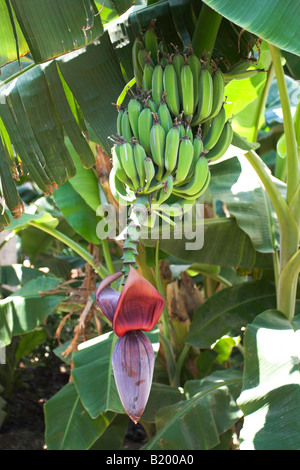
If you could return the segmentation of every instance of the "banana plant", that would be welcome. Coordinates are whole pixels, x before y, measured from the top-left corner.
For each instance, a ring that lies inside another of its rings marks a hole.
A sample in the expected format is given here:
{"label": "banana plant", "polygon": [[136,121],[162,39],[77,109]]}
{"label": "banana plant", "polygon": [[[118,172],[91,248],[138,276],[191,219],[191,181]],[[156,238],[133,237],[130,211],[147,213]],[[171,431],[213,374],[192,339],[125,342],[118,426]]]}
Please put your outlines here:
{"label": "banana plant", "polygon": [[[300,10],[274,1],[269,12],[259,0],[251,0],[243,10],[236,0],[228,3],[219,0],[142,2],[133,7],[134,1],[98,2],[93,0],[34,2],[30,0],[0,0],[1,18],[0,148],[1,204],[0,226],[20,234],[29,228],[59,242],[81,257],[102,280],[95,298],[113,330],[83,344],[73,354],[72,382],[65,387],[45,405],[47,446],[51,449],[106,448],[111,429],[118,429],[118,415],[125,412],[142,423],[149,437],[145,449],[229,449],[232,444],[232,428],[243,418],[240,445],[241,449],[299,449],[297,434],[299,397],[297,291],[299,270],[300,187],[299,148],[284,74],[293,75],[300,48],[297,33]],[[215,217],[204,220],[204,248],[194,251],[185,249],[186,239],[177,240],[174,232],[166,241],[158,227],[158,241],[141,239],[139,229],[148,217],[139,207],[140,202],[156,211],[169,198],[180,204],[180,215],[186,202],[198,200],[213,201]],[[170,320],[166,300],[167,282],[161,278],[159,263],[162,253],[205,281],[207,300],[194,312],[188,331]],[[132,205],[131,218],[127,226],[120,271],[114,267],[108,241],[95,235],[100,216],[95,212],[105,196],[99,175],[99,162],[96,148],[113,161],[108,182],[118,204]],[[281,101],[286,149],[286,182],[275,179],[259,154],[259,131],[264,120],[265,102],[275,76]],[[27,213],[18,188],[27,179],[40,193],[56,202],[59,213],[50,217]],[[127,396],[126,383],[135,394],[136,384],[124,377],[124,368],[134,373],[146,355],[149,361],[139,377],[147,380],[147,389],[138,396],[138,416],[132,408],[132,396]],[[138,300],[133,317],[127,307],[136,301],[130,289],[149,293],[150,286],[155,305]],[[88,250],[87,244],[100,245],[105,263],[99,263]],[[154,322],[148,318],[141,328],[138,310],[155,309]],[[144,95],[133,98],[129,91],[138,83]],[[145,279],[132,281],[135,263]],[[7,343],[18,328],[9,328],[4,320]],[[74,232],[65,232],[59,222],[63,216]],[[201,73],[200,88],[193,87],[193,73]],[[141,333],[152,328],[161,315],[159,332]],[[140,359],[130,368],[130,351]],[[289,417],[277,428],[273,425],[284,415]],[[155,44],[153,27],[162,41]],[[124,286],[115,283],[125,273]],[[223,203],[222,213],[218,215],[217,202]],[[164,155],[157,141],[169,150]],[[228,160],[218,159],[227,151]],[[120,333],[122,322],[129,327]],[[17,322],[17,313],[8,317]],[[175,64],[181,64],[180,77]],[[202,95],[200,90],[215,90]],[[190,93],[182,93],[184,84]]]}

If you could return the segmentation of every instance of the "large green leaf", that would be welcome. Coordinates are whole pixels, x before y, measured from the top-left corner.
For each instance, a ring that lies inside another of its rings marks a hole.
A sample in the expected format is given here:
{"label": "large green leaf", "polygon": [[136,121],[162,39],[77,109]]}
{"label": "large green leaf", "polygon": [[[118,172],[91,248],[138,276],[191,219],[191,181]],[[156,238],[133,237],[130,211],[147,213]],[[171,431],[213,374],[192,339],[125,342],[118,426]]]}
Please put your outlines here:
{"label": "large green leaf", "polygon": [[300,320],[297,316],[291,324],[283,314],[275,310],[268,310],[257,316],[253,323],[247,327],[244,341],[245,353],[245,365],[243,387],[238,403],[245,416],[243,428],[241,434],[241,450],[300,450],[299,436],[300,432],[300,387],[299,358]]}
{"label": "large green leaf", "polygon": [[96,216],[96,213],[73,187],[68,180],[61,186],[54,192],[54,198],[57,205],[65,218],[72,228],[86,240],[97,245],[101,243],[96,233],[96,226],[100,219],[100,218]]}
{"label": "large green leaf", "polygon": [[116,133],[116,125],[117,111],[114,105],[125,84],[121,71],[120,65],[111,43],[108,33],[106,31],[98,40],[86,47],[57,59],[60,71],[75,97],[86,119],[100,140],[102,146],[107,152],[111,152],[108,137]]}
{"label": "large green leaf", "polygon": [[185,339],[186,343],[202,348],[208,348],[217,340],[232,329],[239,329],[252,322],[255,316],[265,309],[276,307],[276,293],[273,284],[265,281],[251,281],[223,289],[206,300],[207,301],[195,311],[189,333]]}
{"label": "large green leaf", "polygon": [[283,3],[281,0],[275,0],[267,4],[259,0],[250,0],[245,3],[238,0],[204,0],[205,3],[217,11],[226,18],[232,21],[246,30],[251,32],[282,49],[286,50],[295,54],[300,54],[300,40],[298,32],[300,17],[300,3],[293,0],[288,0]]}
{"label": "large green leaf", "polygon": [[66,145],[73,159],[76,169],[76,174],[74,177],[70,178],[69,182],[73,188],[85,201],[90,208],[95,212],[101,203],[100,195],[99,184],[95,171],[92,169],[87,169],[83,167],[78,157],[78,155],[71,143],[67,138],[66,141]]}
{"label": "large green leaf", "polygon": [[234,130],[240,135],[246,138],[253,143],[257,138],[257,133],[264,121],[264,111],[265,103],[270,85],[270,80],[267,72],[270,66],[271,61],[271,57],[268,45],[264,40],[260,47],[260,58],[256,65],[257,68],[264,69],[266,72],[261,72],[250,78],[242,80],[232,80],[225,86],[225,94],[226,98],[225,107],[227,116],[232,119],[232,125]]}
{"label": "large green leaf", "polygon": [[201,380],[195,380],[186,382],[184,389],[186,399],[176,404],[166,407],[160,409],[156,415],[157,433],[144,448],[148,450],[204,450],[213,448],[221,442],[219,436],[231,427],[242,415],[242,414],[236,403],[236,399],[241,388],[242,376],[240,371],[230,370],[216,372]]}
{"label": "large green leaf", "polygon": [[72,373],[75,384],[84,406],[92,418],[97,418],[99,414],[108,410],[112,410],[120,413],[124,412],[117,390],[113,374],[111,363],[111,358],[114,345],[114,333],[110,332],[100,336],[92,345],[84,344],[85,348],[81,349],[73,354],[73,360],[74,368]]}
{"label": "large green leaf", "polygon": [[[169,239],[163,239],[160,235],[160,249],[172,256],[180,260],[193,264],[193,263],[208,264],[222,266],[247,267],[257,267],[266,268],[272,267],[272,255],[259,253],[254,248],[248,235],[240,229],[234,218],[216,218],[194,221],[189,227],[195,234],[198,233],[200,239],[203,222],[204,224],[204,246],[200,249],[187,249],[187,244],[196,241],[196,235],[188,239],[185,235],[183,229],[183,236],[177,239],[174,232],[171,228]],[[154,234],[153,238],[143,239],[143,243],[147,246],[155,246],[157,242],[157,238],[160,232]],[[190,237],[194,234],[190,233]]]}
{"label": "large green leaf", "polygon": [[44,275],[28,282],[23,287],[4,299],[0,301],[0,337],[2,344],[6,345],[10,343],[12,336],[26,333],[31,331],[42,323],[46,316],[53,312],[64,297],[58,294],[52,295],[41,295],[43,293],[56,288],[61,283],[60,279]]}
{"label": "large green leaf", "polygon": [[[225,203],[228,212],[236,218],[237,223],[249,236],[256,250],[262,252],[274,252],[274,250],[279,248],[279,236],[278,225],[276,215],[263,185],[252,167],[245,157],[234,158],[211,166],[212,180],[211,178],[210,190],[214,198],[218,199]],[[274,180],[283,194],[285,191],[285,184],[274,178]]]}
{"label": "large green leaf", "polygon": [[111,412],[100,414],[96,419],[92,419],[89,414],[83,406],[77,393],[74,383],[71,382],[66,385],[46,403],[44,408],[45,412],[46,431],[45,432],[46,445],[48,450],[87,450],[103,434],[116,414]]}
{"label": "large green leaf", "polygon": [[16,60],[29,52],[29,48],[24,37],[19,25],[16,20],[15,14],[11,9],[9,3],[5,0],[0,0],[0,16],[1,20],[0,37],[1,50],[0,51],[0,67],[5,64]]}
{"label": "large green leaf", "polygon": [[62,2],[59,0],[48,0],[46,3],[42,0],[11,0],[13,9],[31,52],[32,57],[36,63],[45,61],[57,56],[81,47],[93,41],[103,33],[103,28],[100,16],[93,0],[65,0]]}

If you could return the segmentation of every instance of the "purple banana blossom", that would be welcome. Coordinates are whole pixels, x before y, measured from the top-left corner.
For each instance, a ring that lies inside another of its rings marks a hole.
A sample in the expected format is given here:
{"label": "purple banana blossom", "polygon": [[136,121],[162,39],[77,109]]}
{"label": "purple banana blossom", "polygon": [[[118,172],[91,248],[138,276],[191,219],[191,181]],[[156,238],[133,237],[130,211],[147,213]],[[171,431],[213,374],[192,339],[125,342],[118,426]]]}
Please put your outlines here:
{"label": "purple banana blossom", "polygon": [[122,276],[122,272],[115,273],[105,278],[98,287],[95,295],[97,303],[106,317],[112,322],[113,330],[119,338],[113,351],[112,364],[117,387],[120,398],[126,412],[135,423],[139,421],[147,402],[151,387],[154,364],[154,354],[150,339],[140,330],[147,331],[152,330],[157,322],[164,307],[164,300],[155,288],[130,266],[128,277],[121,294],[109,285]]}

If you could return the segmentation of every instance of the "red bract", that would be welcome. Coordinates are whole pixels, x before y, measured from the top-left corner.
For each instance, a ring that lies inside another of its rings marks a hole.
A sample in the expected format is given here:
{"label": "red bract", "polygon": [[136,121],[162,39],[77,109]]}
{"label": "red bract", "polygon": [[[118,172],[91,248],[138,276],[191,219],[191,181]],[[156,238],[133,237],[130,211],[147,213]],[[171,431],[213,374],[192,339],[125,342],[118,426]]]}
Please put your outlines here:
{"label": "red bract", "polygon": [[147,402],[151,386],[154,364],[154,353],[150,340],[139,330],[148,331],[153,329],[159,318],[164,306],[164,300],[157,290],[130,266],[128,277],[121,294],[109,285],[122,276],[122,272],[110,275],[101,282],[96,292],[96,300],[102,311],[112,323],[113,330],[119,338],[113,351],[112,362],[116,384],[124,408],[132,420],[137,423],[143,412]]}
{"label": "red bract", "polygon": [[114,281],[122,276],[121,272],[109,276],[101,282],[96,292],[96,300],[102,311],[112,323],[113,329],[118,337],[122,337],[126,332],[138,330],[149,331],[153,329],[160,316],[164,306],[164,300],[157,290],[130,266],[129,274],[121,294],[108,286]]}

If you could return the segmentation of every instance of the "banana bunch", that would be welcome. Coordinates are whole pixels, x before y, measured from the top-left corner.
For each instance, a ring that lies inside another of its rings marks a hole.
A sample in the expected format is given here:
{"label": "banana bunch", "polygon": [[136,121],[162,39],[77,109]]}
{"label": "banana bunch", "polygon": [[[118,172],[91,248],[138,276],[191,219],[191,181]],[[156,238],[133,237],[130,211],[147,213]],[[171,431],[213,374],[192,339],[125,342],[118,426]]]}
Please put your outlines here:
{"label": "banana bunch", "polygon": [[[225,76],[212,60],[210,64],[206,64],[204,60],[199,60],[193,53],[192,49],[188,48],[185,53],[181,52],[174,45],[174,53],[169,53],[166,46],[157,39],[153,22],[141,38],[136,38],[133,48],[133,65],[137,88],[148,94],[149,102],[152,112],[156,112],[160,109],[159,116],[163,123],[167,120],[169,131],[171,121],[177,118],[178,121],[184,119],[189,122],[190,132],[195,135],[199,125],[203,126],[202,135],[208,134],[203,149],[207,150],[206,157],[211,161],[218,160],[227,150],[232,140],[233,133],[230,122],[224,121],[225,113],[224,106]],[[258,72],[252,70],[244,72],[245,64],[240,64],[229,70],[229,77],[233,80],[235,72],[238,80]],[[160,117],[163,112],[165,117]]]}
{"label": "banana bunch", "polygon": [[140,91],[129,100],[127,109],[119,109],[117,121],[117,133],[112,152],[112,158],[113,168],[111,185],[115,196],[120,202],[128,201],[128,204],[132,202],[134,196],[145,195],[150,195],[150,201],[157,207],[166,202],[172,194],[179,199],[192,200],[197,198],[206,190],[210,177],[209,168],[201,138],[200,129],[194,136],[189,119],[184,119],[184,113],[173,119],[165,98],[167,94],[163,92],[161,101],[158,106],[150,97],[148,91]]}

